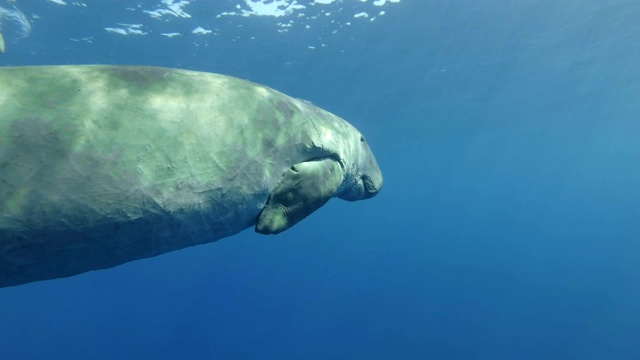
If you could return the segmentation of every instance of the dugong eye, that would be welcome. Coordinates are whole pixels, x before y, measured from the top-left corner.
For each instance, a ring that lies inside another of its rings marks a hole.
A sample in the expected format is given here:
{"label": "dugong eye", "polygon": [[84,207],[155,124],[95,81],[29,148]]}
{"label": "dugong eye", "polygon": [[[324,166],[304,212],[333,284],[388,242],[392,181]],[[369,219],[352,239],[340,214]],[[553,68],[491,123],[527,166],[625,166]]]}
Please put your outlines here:
{"label": "dugong eye", "polygon": [[360,136],[360,141],[363,142],[365,142],[365,139],[363,135]]}

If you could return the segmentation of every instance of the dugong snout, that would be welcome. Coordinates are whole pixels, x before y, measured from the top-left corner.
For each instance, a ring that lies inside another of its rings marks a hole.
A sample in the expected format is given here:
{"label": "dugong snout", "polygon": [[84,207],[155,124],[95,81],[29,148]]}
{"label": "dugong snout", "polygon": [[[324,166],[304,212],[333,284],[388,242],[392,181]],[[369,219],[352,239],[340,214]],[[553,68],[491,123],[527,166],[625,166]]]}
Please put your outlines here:
{"label": "dugong snout", "polygon": [[371,177],[367,175],[363,175],[362,177],[362,181],[364,186],[365,194],[365,199],[369,199],[377,195],[381,188],[382,184],[382,181],[381,177],[378,185],[376,185],[376,184]]}
{"label": "dugong snout", "polygon": [[360,143],[357,151],[355,151],[357,159],[353,165],[353,169],[350,175],[353,180],[351,184],[344,187],[337,197],[343,200],[354,201],[369,199],[377,195],[383,186],[383,178],[382,173],[377,163],[375,156],[367,143],[361,135],[360,138]]}
{"label": "dugong snout", "polygon": [[383,176],[375,157],[367,142],[361,136],[361,144],[365,147],[364,164],[362,167],[362,173],[361,177],[364,188],[364,199],[368,199],[376,196],[383,186]]}

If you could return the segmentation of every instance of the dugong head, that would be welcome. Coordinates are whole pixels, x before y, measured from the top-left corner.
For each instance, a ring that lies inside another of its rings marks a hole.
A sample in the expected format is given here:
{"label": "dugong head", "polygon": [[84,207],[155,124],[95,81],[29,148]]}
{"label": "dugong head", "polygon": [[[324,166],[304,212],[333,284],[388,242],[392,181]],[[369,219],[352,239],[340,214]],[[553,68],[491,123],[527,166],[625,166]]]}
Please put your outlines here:
{"label": "dugong head", "polygon": [[306,135],[299,145],[298,152],[305,155],[303,160],[294,164],[284,174],[270,196],[257,221],[256,232],[264,234],[276,234],[289,228],[322,206],[333,197],[349,201],[354,201],[372,198],[381,190],[383,183],[382,173],[372,152],[363,135],[353,126],[341,118],[306,103],[299,103],[305,115],[304,126],[307,130]]}

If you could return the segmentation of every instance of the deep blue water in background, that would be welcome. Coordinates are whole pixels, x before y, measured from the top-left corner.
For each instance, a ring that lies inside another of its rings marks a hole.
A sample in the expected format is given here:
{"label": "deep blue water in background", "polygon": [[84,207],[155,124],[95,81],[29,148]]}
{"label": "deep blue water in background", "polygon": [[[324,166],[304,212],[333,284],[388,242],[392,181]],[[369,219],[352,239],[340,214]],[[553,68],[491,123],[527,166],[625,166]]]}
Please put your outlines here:
{"label": "deep blue water in background", "polygon": [[[353,204],[334,200],[295,227],[277,236],[263,237],[250,230],[221,241],[70,278],[0,289],[0,359],[593,359],[640,359],[640,41],[640,5],[634,1],[554,0],[473,1],[405,0],[380,7],[387,13],[373,21],[352,16],[374,5],[350,0],[325,6],[344,9],[315,20],[309,30],[296,25],[283,34],[276,31],[282,19],[265,16],[215,18],[211,15],[230,10],[240,1],[197,1],[184,8],[193,18],[152,19],[127,1],[86,1],[87,7],[32,0],[15,3],[32,21],[30,36],[14,43],[7,32],[7,52],[0,55],[0,65],[105,63],[168,66],[223,73],[249,79],[308,100],[349,120],[367,136],[385,176],[385,189],[374,199]],[[146,23],[147,36],[123,36],[103,30],[118,23]],[[219,28],[219,35],[190,35],[193,27]],[[168,39],[159,32],[182,31],[184,36]],[[140,7],[155,8],[156,1],[139,1]],[[70,41],[91,36],[90,41]]]}

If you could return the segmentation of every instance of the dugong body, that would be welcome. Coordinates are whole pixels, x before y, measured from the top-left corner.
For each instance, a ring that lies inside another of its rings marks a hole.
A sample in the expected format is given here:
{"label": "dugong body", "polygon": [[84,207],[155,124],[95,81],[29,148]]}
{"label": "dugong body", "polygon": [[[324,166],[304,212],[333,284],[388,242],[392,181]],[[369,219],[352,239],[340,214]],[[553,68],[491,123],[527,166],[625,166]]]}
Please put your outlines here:
{"label": "dugong body", "polygon": [[335,197],[352,201],[373,197],[382,187],[382,176],[371,150],[360,133],[346,121],[307,102],[295,99],[261,85],[223,75],[163,68],[119,66],[86,65],[80,66],[0,67],[0,287],[59,277],[65,277],[224,238],[252,226],[260,233],[270,234],[284,231]]}

